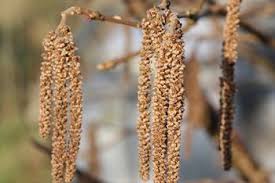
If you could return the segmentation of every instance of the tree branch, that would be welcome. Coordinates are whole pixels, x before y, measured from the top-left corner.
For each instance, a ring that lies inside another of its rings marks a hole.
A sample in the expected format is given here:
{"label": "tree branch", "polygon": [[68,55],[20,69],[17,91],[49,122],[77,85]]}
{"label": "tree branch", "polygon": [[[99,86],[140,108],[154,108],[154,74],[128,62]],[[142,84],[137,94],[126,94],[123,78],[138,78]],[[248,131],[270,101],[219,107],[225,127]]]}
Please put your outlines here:
{"label": "tree branch", "polygon": [[[76,174],[78,177],[79,182],[84,183],[104,183],[104,182],[95,177],[90,176],[88,173],[84,172],[77,168],[76,170]],[[44,145],[33,139],[31,139],[31,141],[34,147],[38,149],[40,151],[48,155],[49,156],[51,156],[51,149],[48,147]]]}
{"label": "tree branch", "polygon": [[101,13],[84,8],[74,6],[64,10],[61,14],[61,20],[59,25],[61,26],[65,24],[68,16],[79,15],[91,21],[93,20],[100,21],[112,22],[113,23],[120,24],[136,28],[140,28],[140,23],[138,22],[125,19],[119,16],[106,16],[101,14]]}
{"label": "tree branch", "polygon": [[111,60],[105,62],[97,65],[97,69],[101,71],[104,71],[112,69],[116,67],[117,65],[121,64],[126,63],[132,58],[139,55],[140,51],[135,51],[137,52],[132,52],[119,58],[118,58]]}
{"label": "tree branch", "polygon": [[[177,16],[180,18],[186,18],[191,19],[195,21],[199,20],[201,18],[211,16],[222,16],[222,17],[226,16],[227,11],[225,6],[223,6],[214,2],[210,2],[212,3],[208,5],[210,6],[203,12],[197,12],[193,13],[188,11],[180,15]],[[274,48],[275,46],[275,40],[271,37],[265,34],[247,22],[241,19],[240,22],[240,27],[244,30],[254,35],[260,42],[269,47]]]}

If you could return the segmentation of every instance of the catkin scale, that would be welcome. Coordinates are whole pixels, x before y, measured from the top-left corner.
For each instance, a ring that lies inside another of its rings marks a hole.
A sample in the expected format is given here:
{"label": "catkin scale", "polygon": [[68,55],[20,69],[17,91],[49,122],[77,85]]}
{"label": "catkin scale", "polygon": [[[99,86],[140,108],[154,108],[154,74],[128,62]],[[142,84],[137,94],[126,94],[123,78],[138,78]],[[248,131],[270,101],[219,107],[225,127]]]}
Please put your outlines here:
{"label": "catkin scale", "polygon": [[237,60],[237,55],[238,35],[237,30],[239,26],[240,4],[242,0],[229,0],[227,6],[227,12],[224,29],[224,33],[223,38],[224,36],[223,49],[223,58],[221,67],[222,69],[222,76],[220,79],[220,111],[219,148],[221,152],[222,162],[224,170],[228,170],[231,168],[232,160],[231,144],[232,138],[232,125],[234,118],[234,101],[233,103],[235,93],[234,72],[234,67]]}

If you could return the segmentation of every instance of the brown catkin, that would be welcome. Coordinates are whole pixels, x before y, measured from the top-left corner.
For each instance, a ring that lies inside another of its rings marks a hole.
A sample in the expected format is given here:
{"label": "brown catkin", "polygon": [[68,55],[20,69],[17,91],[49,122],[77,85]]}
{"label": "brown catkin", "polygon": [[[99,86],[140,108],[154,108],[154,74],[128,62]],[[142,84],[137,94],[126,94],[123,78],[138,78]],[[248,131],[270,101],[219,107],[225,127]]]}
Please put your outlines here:
{"label": "brown catkin", "polygon": [[220,93],[221,97],[220,102],[220,131],[219,138],[221,154],[222,158],[223,166],[225,170],[229,170],[231,167],[231,162],[232,158],[231,151],[232,126],[232,123],[234,119],[234,101],[233,103],[235,93],[234,74],[234,63],[228,63],[225,59],[222,64],[223,76],[220,80],[220,87],[221,89]]}
{"label": "brown catkin", "polygon": [[154,182],[161,183],[166,181],[166,152],[167,148],[166,144],[167,140],[166,116],[167,110],[167,96],[168,98],[167,87],[166,74],[169,70],[165,61],[165,53],[162,46],[163,41],[165,18],[164,14],[158,8],[154,8],[148,11],[152,17],[152,25],[151,32],[152,30],[151,36],[153,40],[153,46],[155,54],[155,63],[156,73],[153,90],[154,94],[153,99],[153,116],[152,133],[153,155]]}
{"label": "brown catkin", "polygon": [[137,131],[139,143],[138,147],[139,157],[139,173],[142,181],[149,181],[150,161],[151,146],[150,141],[150,106],[151,98],[150,94],[151,90],[151,59],[153,58],[152,41],[150,32],[151,26],[151,18],[148,12],[148,17],[142,20],[142,25],[143,35],[142,46],[141,53],[140,51],[141,60],[139,63],[139,67],[138,90],[138,108],[139,114],[137,126]]}
{"label": "brown catkin", "polygon": [[43,41],[43,47],[44,51],[42,54],[41,74],[40,77],[40,109],[39,124],[39,128],[40,136],[44,138],[48,136],[50,132],[52,116],[51,117],[52,109],[52,69],[53,61],[52,63],[53,53],[55,49],[54,42],[56,38],[56,34],[53,32],[49,32],[47,36]]}
{"label": "brown catkin", "polygon": [[222,159],[222,163],[225,170],[229,170],[231,168],[232,160],[231,144],[232,138],[232,123],[234,119],[234,101],[233,103],[235,93],[234,72],[234,68],[237,58],[237,45],[238,41],[237,34],[238,36],[237,30],[239,26],[240,4],[242,0],[229,0],[227,6],[227,14],[225,22],[224,31],[223,54],[222,67],[221,65],[222,71],[222,76],[220,80],[221,81],[220,86],[220,123],[219,142],[219,146],[221,153]]}
{"label": "brown catkin", "polygon": [[223,35],[224,39],[224,48],[223,46],[224,52],[224,58],[230,63],[234,62],[235,63],[237,59],[237,55],[238,35],[238,30],[240,19],[240,6],[241,0],[228,0],[227,9],[227,13],[224,27],[224,31]]}
{"label": "brown catkin", "polygon": [[55,89],[54,96],[54,115],[55,115],[54,119],[55,123],[53,128],[52,145],[52,158],[51,162],[52,166],[52,177],[54,183],[63,183],[64,179],[64,172],[66,157],[66,125],[68,121],[67,114],[68,104],[67,100],[68,94],[67,85],[66,85],[68,77],[67,69],[68,63],[68,56],[64,53],[66,52],[67,38],[67,34],[69,30],[68,26],[63,26],[56,29],[57,38],[55,42],[56,50],[54,54],[54,85]]}
{"label": "brown catkin", "polygon": [[166,39],[169,52],[166,53],[167,57],[166,62],[171,62],[171,68],[169,80],[170,87],[169,88],[169,99],[168,118],[167,122],[168,136],[167,159],[167,183],[175,183],[179,181],[180,155],[180,143],[181,135],[180,131],[181,123],[183,118],[184,104],[184,71],[185,67],[184,60],[184,44],[182,39],[183,35],[181,28],[181,24],[177,18],[174,14],[170,16],[167,34]]}
{"label": "brown catkin", "polygon": [[66,162],[65,181],[66,183],[71,182],[75,172],[76,168],[76,164],[77,154],[79,150],[80,142],[81,128],[81,124],[83,111],[83,107],[82,84],[82,78],[80,70],[80,58],[77,56],[73,56],[71,61],[70,62],[70,75],[69,73],[70,79],[70,116],[71,122],[69,132],[69,142],[67,158]]}
{"label": "brown catkin", "polygon": [[[40,133],[42,137],[46,137],[49,133],[52,125],[53,130],[52,139],[52,156],[51,160],[52,168],[52,183],[68,183],[72,181],[76,168],[76,164],[77,154],[79,150],[80,143],[81,127],[83,108],[82,79],[80,68],[80,57],[75,54],[77,49],[73,40],[72,32],[68,26],[64,24],[58,26],[55,32],[50,32],[44,40],[43,43],[44,51],[42,55],[43,62],[42,60],[40,83],[40,116],[39,123]],[[51,109],[53,104],[53,112]],[[55,113],[51,116],[51,112]]]}

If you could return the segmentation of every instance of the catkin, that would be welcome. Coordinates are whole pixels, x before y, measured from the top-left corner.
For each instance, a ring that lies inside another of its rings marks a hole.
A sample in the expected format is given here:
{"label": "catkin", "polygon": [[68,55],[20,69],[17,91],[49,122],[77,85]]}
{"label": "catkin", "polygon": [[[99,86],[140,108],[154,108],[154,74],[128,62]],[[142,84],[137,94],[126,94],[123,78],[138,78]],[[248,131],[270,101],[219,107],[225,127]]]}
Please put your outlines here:
{"label": "catkin", "polygon": [[[72,34],[70,29],[67,25],[62,25],[57,28],[55,32],[50,32],[43,42],[44,48],[43,60],[41,68],[40,87],[41,87],[40,96],[40,132],[42,137],[48,136],[51,125],[51,117],[52,119],[53,132],[52,137],[52,156],[51,160],[52,168],[52,182],[55,183],[71,182],[76,168],[76,158],[80,143],[80,139],[82,115],[83,106],[82,105],[83,100],[82,93],[82,77],[80,71],[80,63],[79,57],[75,55],[76,48],[74,43]],[[51,106],[53,102],[53,116],[51,113]],[[67,128],[70,121],[69,130]]]}
{"label": "catkin", "polygon": [[79,149],[80,141],[81,129],[81,125],[83,109],[82,102],[83,102],[82,89],[82,78],[80,70],[80,66],[79,57],[75,56],[71,59],[70,65],[70,83],[70,116],[71,122],[69,132],[69,142],[67,159],[66,164],[65,178],[65,182],[71,182],[75,172],[76,168],[76,162],[77,154]]}
{"label": "catkin", "polygon": [[227,13],[224,27],[224,31],[223,35],[224,39],[224,45],[223,50],[224,48],[224,58],[230,63],[235,63],[237,59],[237,55],[238,37],[238,30],[240,19],[240,6],[241,0],[228,0],[227,9]]}
{"label": "catkin", "polygon": [[167,122],[168,136],[167,159],[167,183],[175,183],[179,181],[180,155],[180,138],[181,136],[180,129],[183,116],[184,106],[184,70],[185,66],[184,61],[184,44],[182,40],[183,34],[181,28],[181,24],[175,15],[171,15],[170,18],[169,27],[165,37],[167,42],[167,47],[170,51],[166,53],[166,62],[171,63],[171,68],[169,80],[170,87],[169,88],[169,99],[168,118]]}
{"label": "catkin", "polygon": [[52,61],[53,53],[55,48],[54,46],[54,42],[56,38],[56,34],[53,32],[49,32],[47,36],[43,41],[43,45],[44,51],[42,54],[42,60],[43,60],[41,65],[40,86],[40,109],[39,124],[39,128],[40,136],[44,138],[45,138],[49,135],[51,126],[51,122],[52,118],[51,116],[52,110],[52,67],[53,63]]}
{"label": "catkin", "polygon": [[168,90],[167,86],[166,75],[169,70],[167,63],[165,60],[165,53],[162,46],[163,40],[163,36],[165,32],[164,26],[165,22],[165,18],[158,8],[154,8],[150,11],[152,18],[152,22],[153,26],[151,30],[152,31],[153,47],[155,54],[155,62],[156,74],[153,89],[153,116],[152,133],[153,155],[154,182],[159,183],[166,181],[166,156],[167,148],[166,144],[167,140],[166,115],[168,106],[167,105]]}
{"label": "catkin", "polygon": [[147,18],[142,21],[143,38],[142,43],[142,48],[140,53],[141,59],[139,63],[139,67],[138,90],[138,105],[139,115],[137,127],[137,131],[139,143],[138,147],[139,157],[139,165],[140,163],[139,172],[140,176],[143,181],[149,181],[150,161],[151,146],[150,141],[150,106],[151,98],[150,94],[151,90],[151,59],[153,58],[152,41],[150,32],[151,26],[151,20],[150,13]]}
{"label": "catkin", "polygon": [[[162,183],[167,182],[175,183],[179,181],[180,155],[180,129],[184,108],[184,70],[185,66],[184,61],[184,47],[182,39],[183,33],[181,29],[181,24],[175,15],[169,9],[169,3],[165,2],[158,7],[147,10],[147,17],[142,21],[143,37],[140,66],[139,84],[138,89],[138,102],[139,114],[137,132],[138,130],[139,146],[140,176],[143,181],[148,181],[149,177],[149,170],[151,146],[152,144],[152,154],[154,175],[153,180],[156,183]],[[151,99],[150,95],[151,85],[151,63],[155,69],[155,75],[152,90],[152,125],[150,125],[150,107]]]}
{"label": "catkin", "polygon": [[231,167],[232,155],[231,149],[232,127],[232,123],[234,119],[234,101],[233,103],[235,93],[234,72],[234,67],[237,60],[237,47],[238,41],[237,34],[238,36],[237,30],[239,26],[239,22],[240,6],[241,0],[229,0],[227,6],[227,14],[225,22],[224,31],[223,54],[222,67],[221,65],[222,71],[222,76],[220,80],[220,122],[219,143],[219,147],[221,152],[222,162],[223,166],[225,170],[229,170]]}
{"label": "catkin", "polygon": [[52,143],[52,158],[51,162],[52,166],[52,177],[54,183],[62,183],[64,179],[64,172],[66,157],[66,125],[68,121],[67,114],[68,104],[67,100],[68,96],[67,82],[68,74],[67,70],[68,62],[68,56],[66,55],[67,37],[68,27],[63,27],[57,28],[56,32],[58,36],[55,43],[56,48],[54,60],[54,85],[55,89],[54,98],[54,119],[55,123],[53,128]]}

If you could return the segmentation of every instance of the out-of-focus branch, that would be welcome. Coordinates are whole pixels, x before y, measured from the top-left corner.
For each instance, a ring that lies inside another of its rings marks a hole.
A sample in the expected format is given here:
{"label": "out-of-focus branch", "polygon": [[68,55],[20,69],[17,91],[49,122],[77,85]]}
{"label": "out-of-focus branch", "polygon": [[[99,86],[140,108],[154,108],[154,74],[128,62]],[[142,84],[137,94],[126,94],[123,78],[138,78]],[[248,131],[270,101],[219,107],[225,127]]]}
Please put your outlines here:
{"label": "out-of-focus branch", "polygon": [[243,181],[239,180],[226,180],[229,178],[223,178],[225,179],[218,180],[214,180],[208,179],[193,181],[186,181],[186,183],[243,183]]}
{"label": "out-of-focus branch", "polygon": [[[104,182],[95,177],[93,177],[88,174],[84,172],[79,169],[76,169],[76,174],[78,178],[78,182],[81,183],[102,183]],[[40,151],[48,155],[49,156],[51,156],[51,149],[48,147],[44,145],[33,139],[31,139],[31,141],[35,148],[36,148]]]}
{"label": "out-of-focus branch", "polygon": [[[192,19],[195,21],[199,20],[201,18],[211,16],[225,16],[227,11],[226,12],[226,7],[221,5],[214,2],[212,2],[204,12],[191,13],[189,12],[188,11],[180,15],[177,16],[180,18],[185,18]],[[259,30],[255,27],[251,25],[247,22],[241,19],[240,22],[240,27],[246,31],[252,34],[261,42],[267,46],[270,47],[274,48],[275,46],[275,41],[272,37],[265,34]]]}
{"label": "out-of-focus branch", "polygon": [[147,0],[123,0],[123,1],[125,4],[126,5],[128,14],[138,19],[140,19],[144,17],[146,13],[146,10],[150,9],[149,8],[153,6],[152,2],[151,2]]}
{"label": "out-of-focus branch", "polygon": [[119,24],[130,26],[136,28],[140,28],[140,23],[138,22],[125,19],[119,16],[106,16],[101,14],[101,13],[84,8],[80,7],[73,6],[65,10],[61,13],[61,18],[60,25],[64,25],[65,24],[68,17],[69,16],[77,15],[82,16],[87,19],[91,21],[93,20],[110,22],[114,23]]}
{"label": "out-of-focus branch", "polygon": [[123,56],[122,57],[107,61],[103,63],[97,65],[97,69],[102,71],[109,70],[114,68],[118,65],[121,64],[126,63],[132,58],[139,55],[140,51],[135,51],[137,52],[133,52]]}
{"label": "out-of-focus branch", "polygon": [[99,158],[99,148],[97,142],[97,129],[94,123],[90,123],[88,133],[89,148],[87,156],[88,158],[89,171],[91,176],[95,176],[96,177],[100,175],[101,170]]}

